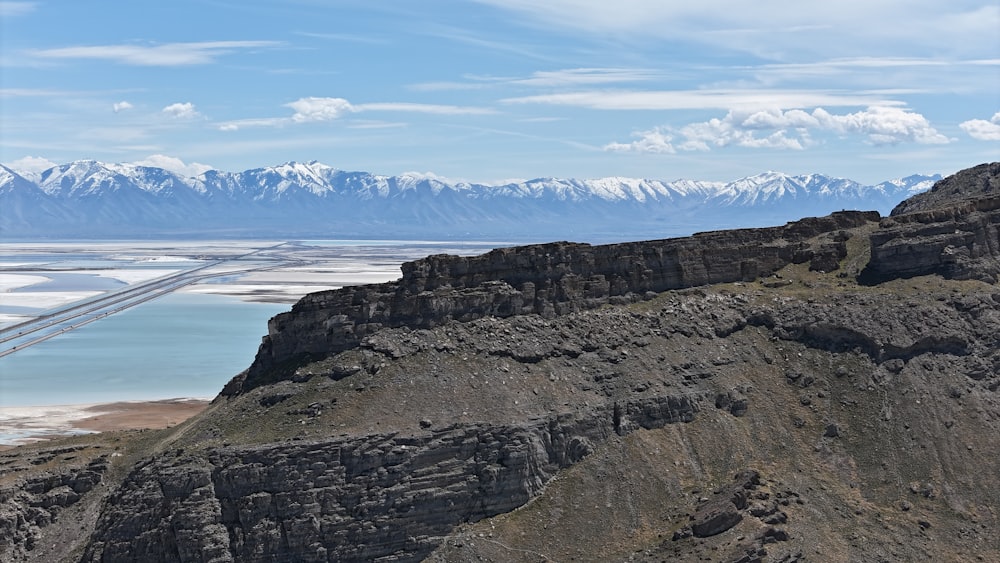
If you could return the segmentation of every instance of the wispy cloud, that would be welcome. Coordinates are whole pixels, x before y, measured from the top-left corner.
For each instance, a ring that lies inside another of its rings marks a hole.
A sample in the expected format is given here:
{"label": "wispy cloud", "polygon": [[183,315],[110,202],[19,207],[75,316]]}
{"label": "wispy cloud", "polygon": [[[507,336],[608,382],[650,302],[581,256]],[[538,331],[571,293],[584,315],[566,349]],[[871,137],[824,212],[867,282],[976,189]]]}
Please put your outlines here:
{"label": "wispy cloud", "polygon": [[434,37],[468,45],[490,51],[512,54],[525,58],[553,63],[556,59],[540,49],[535,49],[523,42],[512,42],[505,38],[489,39],[481,33],[475,33],[466,29],[450,26],[434,25],[425,27],[421,33]]}
{"label": "wispy cloud", "polygon": [[28,14],[34,11],[37,6],[37,2],[15,1],[0,1],[0,17],[15,17]]}
{"label": "wispy cloud", "polygon": [[[1000,65],[1000,61],[993,59],[891,57],[862,57],[826,59],[806,62],[767,64],[742,67],[709,69],[738,76],[749,76],[761,87],[774,87],[778,85],[798,85],[824,83],[835,84],[844,89],[858,88],[867,92],[880,91],[895,91],[901,93],[937,93],[954,94],[960,92],[991,92],[995,90],[995,83],[983,67]],[[927,80],[931,74],[937,79]]]}
{"label": "wispy cloud", "polygon": [[267,127],[279,127],[284,125],[293,123],[292,118],[282,117],[275,117],[271,118],[250,118],[226,121],[217,124],[217,128],[222,131],[236,131],[241,129]]}
{"label": "wispy cloud", "polygon": [[278,127],[295,123],[323,122],[336,120],[350,114],[365,112],[403,112],[442,115],[483,115],[496,113],[494,109],[479,107],[395,102],[352,104],[344,98],[328,97],[305,97],[283,105],[294,110],[293,116],[286,117],[255,118],[229,121],[218,124],[219,129],[225,131],[234,131],[242,128],[257,127]]}
{"label": "wispy cloud", "polygon": [[854,58],[839,58],[804,64],[775,64],[763,65],[762,68],[786,69],[845,69],[849,71],[861,68],[874,68],[878,69],[906,67],[933,67],[950,66],[956,62],[940,59],[934,59],[907,57],[856,57]]}
{"label": "wispy cloud", "polygon": [[620,0],[612,3],[602,0],[476,0],[509,13],[541,29],[568,30],[633,42],[687,40],[710,44],[729,50],[742,51],[775,58],[806,52],[848,52],[890,54],[916,48],[926,52],[929,47],[940,47],[954,52],[985,53],[995,51],[995,31],[1000,23],[1000,7],[994,0],[971,0],[963,2],[941,2],[933,0],[844,0],[836,3],[782,2],[779,9],[762,9],[758,4],[732,0],[701,0],[697,2],[665,2],[661,0]]}
{"label": "wispy cloud", "polygon": [[407,123],[367,120],[358,120],[347,126],[353,129],[385,129],[406,127]]}
{"label": "wispy cloud", "polygon": [[127,101],[123,101],[119,102],[112,103],[112,108],[114,113],[117,113],[128,110],[133,109],[134,105]]}
{"label": "wispy cloud", "polygon": [[495,114],[496,110],[482,107],[428,104],[398,102],[393,103],[369,103],[353,106],[356,111],[375,111],[408,112],[441,115],[484,115]]}
{"label": "wispy cloud", "polygon": [[833,114],[820,107],[808,112],[801,110],[729,111],[725,117],[686,125],[679,128],[661,127],[635,133],[636,140],[628,143],[614,142],[605,146],[604,150],[616,152],[673,153],[679,151],[702,151],[731,146],[801,150],[815,144],[811,133],[830,133],[841,136],[860,135],[871,145],[887,145],[907,142],[921,144],[948,144],[951,140],[937,131],[923,115],[897,107],[875,107],[847,114]]}
{"label": "wispy cloud", "polygon": [[752,108],[795,108],[825,106],[832,107],[868,106],[873,105],[884,106],[903,105],[899,102],[864,94],[844,93],[829,91],[791,90],[716,89],[699,90],[599,90],[537,95],[507,98],[500,101],[506,104],[543,104],[569,106],[605,110],[674,110]]}
{"label": "wispy cloud", "polygon": [[633,82],[645,81],[657,78],[660,73],[647,69],[613,68],[576,68],[553,71],[536,71],[531,77],[513,80],[513,83],[529,86],[545,87],[562,86],[573,86]]}
{"label": "wispy cloud", "polygon": [[79,93],[69,91],[46,89],[22,88],[0,88],[0,97],[14,98],[21,97],[27,97],[31,98],[38,97],[54,97],[74,95]]}
{"label": "wispy cloud", "polygon": [[627,68],[574,68],[549,71],[536,71],[529,76],[513,77],[503,77],[472,75],[465,75],[466,82],[450,81],[413,84],[408,88],[419,91],[471,90],[497,86],[513,85],[544,88],[571,86],[582,86],[647,81],[660,77],[660,73],[649,69]]}
{"label": "wispy cloud", "polygon": [[341,33],[331,33],[303,32],[294,32],[295,35],[312,38],[336,41],[356,43],[367,44],[386,44],[390,42],[387,39],[368,35],[364,35]]}
{"label": "wispy cloud", "polygon": [[1000,112],[996,112],[989,121],[980,119],[975,119],[966,121],[960,124],[960,127],[971,137],[978,140],[989,141],[1000,141]]}
{"label": "wispy cloud", "polygon": [[62,60],[84,59],[107,60],[123,64],[142,66],[180,66],[210,64],[220,57],[238,51],[279,46],[281,42],[269,41],[211,41],[204,42],[170,43],[150,46],[127,44],[119,45],[77,46],[27,51],[27,55],[38,58]]}

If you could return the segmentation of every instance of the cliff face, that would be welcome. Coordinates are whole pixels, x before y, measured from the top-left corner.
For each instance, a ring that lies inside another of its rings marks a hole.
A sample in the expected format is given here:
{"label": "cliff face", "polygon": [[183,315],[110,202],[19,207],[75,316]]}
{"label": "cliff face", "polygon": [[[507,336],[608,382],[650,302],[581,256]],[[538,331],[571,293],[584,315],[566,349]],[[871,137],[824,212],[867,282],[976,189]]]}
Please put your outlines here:
{"label": "cliff face", "polygon": [[[593,412],[584,417],[566,416],[527,421],[516,426],[481,424],[455,425],[414,436],[375,434],[366,437],[261,447],[215,449],[208,458],[171,452],[133,471],[111,497],[82,561],[246,561],[291,558],[298,561],[417,561],[429,554],[456,525],[515,510],[537,495],[558,471],[582,459],[615,430],[613,412]],[[687,397],[635,402],[620,407],[637,427],[654,428],[692,418],[694,405]]]}
{"label": "cliff face", "polygon": [[403,277],[397,282],[315,293],[303,298],[290,312],[272,318],[267,336],[246,375],[229,384],[222,393],[229,396],[285,376],[302,362],[354,348],[368,335],[387,327],[431,328],[453,321],[463,322],[487,316],[498,317],[532,314],[551,317],[614,303],[620,304],[647,298],[663,291],[726,282],[758,280],[790,264],[809,263],[812,270],[832,271],[846,254],[847,230],[879,219],[876,212],[839,212],[828,217],[805,219],[782,227],[701,233],[687,238],[596,246],[560,243],[499,249],[478,257],[434,256],[402,265]]}
{"label": "cliff face", "polygon": [[861,279],[862,283],[877,283],[894,278],[936,274],[951,279],[980,279],[995,284],[1000,274],[1000,238],[997,225],[1000,221],[1000,162],[993,162],[961,171],[936,183],[930,191],[915,196],[899,204],[888,218],[882,220],[879,231],[872,235],[872,258]]}
{"label": "cliff face", "polygon": [[[72,520],[34,510],[88,467],[82,458],[77,469],[44,466],[42,482],[28,468],[0,478],[0,523],[14,532],[0,543],[5,560],[130,561],[659,561],[663,560],[784,561],[1000,560],[1000,292],[996,286],[998,208],[990,197],[958,197],[953,204],[887,218],[848,212],[769,229],[705,233],[682,239],[602,246],[561,243],[499,250],[474,258],[435,256],[407,264],[399,282],[312,294],[275,319],[252,367],[232,381],[206,413],[176,429],[115,443],[127,455],[101,458],[100,484],[78,494]],[[76,542],[57,542],[79,528]]]}
{"label": "cliff face", "polygon": [[[1000,194],[987,197],[963,201],[957,204],[892,216],[881,221],[879,230],[871,236],[871,261],[860,279],[865,283],[875,283],[897,278],[936,274],[949,279],[979,279],[994,284],[1000,274],[1000,235],[997,228],[1000,223]],[[1000,178],[1000,165],[996,169]]]}

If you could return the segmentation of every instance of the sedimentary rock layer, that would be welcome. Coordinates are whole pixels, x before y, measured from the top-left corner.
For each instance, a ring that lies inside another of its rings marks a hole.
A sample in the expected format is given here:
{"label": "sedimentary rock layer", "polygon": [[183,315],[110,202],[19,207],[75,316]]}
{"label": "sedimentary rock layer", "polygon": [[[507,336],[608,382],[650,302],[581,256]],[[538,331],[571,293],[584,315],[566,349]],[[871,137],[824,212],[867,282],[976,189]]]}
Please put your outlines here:
{"label": "sedimentary rock layer", "polygon": [[217,449],[206,458],[172,451],[137,467],[110,498],[82,562],[141,561],[148,563],[187,561],[418,561],[431,552],[456,525],[511,511],[536,496],[557,471],[579,461],[612,432],[622,431],[623,417],[630,428],[657,428],[669,423],[692,420],[695,404],[684,396],[651,399],[591,412],[585,417],[564,416],[532,421],[516,427],[490,425],[454,426],[409,437],[386,434],[317,443],[282,444],[266,447]]}
{"label": "sedimentary rock layer", "polygon": [[846,255],[847,230],[879,219],[877,212],[840,212],[827,217],[804,219],[781,227],[710,232],[686,238],[595,246],[565,242],[501,249],[477,257],[434,256],[402,265],[403,277],[396,282],[315,293],[302,298],[290,312],[273,317],[253,365],[222,392],[229,396],[286,376],[299,363],[356,347],[365,336],[386,327],[430,328],[453,320],[467,321],[488,316],[538,314],[547,317],[593,308],[610,303],[635,301],[662,291],[724,282],[747,281],[766,276],[789,264],[810,262],[812,269],[827,271],[836,269],[838,261]]}
{"label": "sedimentary rock layer", "polygon": [[871,259],[860,279],[865,283],[877,283],[891,279],[936,274],[951,279],[980,279],[993,283],[1000,277],[1000,195],[963,201],[951,206],[939,206],[923,211],[894,215],[882,220],[878,230],[871,235]]}

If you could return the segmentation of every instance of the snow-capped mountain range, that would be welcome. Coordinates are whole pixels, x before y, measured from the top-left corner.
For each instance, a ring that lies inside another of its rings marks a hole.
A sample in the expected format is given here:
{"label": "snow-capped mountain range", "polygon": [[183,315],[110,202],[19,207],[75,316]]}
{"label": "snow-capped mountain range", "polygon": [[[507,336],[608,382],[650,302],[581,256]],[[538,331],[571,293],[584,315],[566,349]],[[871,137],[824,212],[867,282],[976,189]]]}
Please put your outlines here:
{"label": "snow-capped mountain range", "polygon": [[32,178],[0,165],[0,234],[5,238],[141,238],[174,237],[400,238],[605,241],[680,236],[703,230],[771,225],[843,209],[876,209],[884,214],[905,198],[930,188],[941,177],[916,175],[872,185],[817,174],[793,176],[771,171],[726,183],[688,180],[669,181],[615,177],[585,180],[546,178],[492,185],[446,181],[430,175],[409,174],[389,176],[343,171],[317,162],[285,164],[233,173],[212,170],[187,179],[164,169],[130,164],[110,164],[87,160],[55,166]]}

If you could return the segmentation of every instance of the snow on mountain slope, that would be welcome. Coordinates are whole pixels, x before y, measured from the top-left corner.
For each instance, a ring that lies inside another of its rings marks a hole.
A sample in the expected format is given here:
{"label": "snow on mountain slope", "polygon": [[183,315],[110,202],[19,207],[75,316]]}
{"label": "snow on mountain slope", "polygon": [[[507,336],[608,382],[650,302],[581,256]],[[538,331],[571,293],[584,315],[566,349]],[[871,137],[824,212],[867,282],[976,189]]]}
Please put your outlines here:
{"label": "snow on mountain slope", "polygon": [[160,168],[84,160],[56,166],[41,173],[36,184],[6,167],[0,168],[0,193],[6,206],[0,213],[0,232],[18,236],[131,236],[138,232],[151,236],[182,233],[242,236],[252,235],[341,234],[358,237],[457,236],[472,238],[503,235],[548,238],[675,236],[699,230],[777,223],[845,208],[876,209],[884,213],[913,193],[928,189],[940,176],[911,176],[868,186],[846,179],[814,174],[799,176],[768,172],[726,183],[685,180],[668,181],[619,177],[591,179],[540,178],[494,185],[450,181],[431,174],[408,173],[397,177],[345,171],[315,161],[304,163],[292,162],[233,173],[211,170],[189,179]]}

